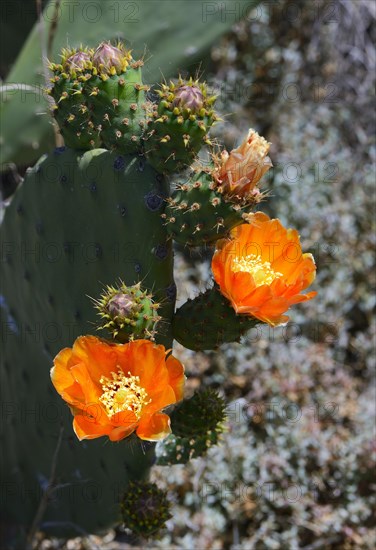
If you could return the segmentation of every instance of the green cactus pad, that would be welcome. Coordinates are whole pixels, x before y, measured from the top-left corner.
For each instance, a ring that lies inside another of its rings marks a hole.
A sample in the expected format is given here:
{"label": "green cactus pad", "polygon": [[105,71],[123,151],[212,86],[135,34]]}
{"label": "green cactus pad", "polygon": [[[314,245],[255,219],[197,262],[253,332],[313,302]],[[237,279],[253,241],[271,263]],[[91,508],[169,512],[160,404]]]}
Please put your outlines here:
{"label": "green cactus pad", "polygon": [[164,214],[167,230],[175,241],[192,246],[198,246],[212,243],[223,237],[233,228],[245,222],[243,216],[248,209],[227,200],[217,189],[209,171],[199,171],[193,175],[192,179],[179,187],[172,195]]}
{"label": "green cactus pad", "polygon": [[170,323],[174,311],[175,289],[172,274],[172,247],[160,218],[168,191],[167,182],[141,159],[98,149],[83,154],[67,149],[59,149],[42,159],[26,176],[6,211],[1,228],[3,251],[1,266],[2,296],[0,304],[2,313],[1,398],[7,407],[6,420],[2,426],[2,436],[8,443],[2,448],[1,466],[8,495],[1,502],[2,516],[20,532],[27,532],[38,507],[42,492],[49,478],[61,424],[64,428],[62,444],[58,454],[55,477],[56,487],[40,527],[44,531],[67,537],[97,532],[120,522],[119,498],[129,480],[147,477],[154,454],[154,446],[142,443],[135,436],[113,445],[104,438],[92,441],[78,441],[72,429],[72,415],[51,384],[49,372],[55,355],[65,347],[70,347],[77,336],[92,333],[97,325],[96,313],[88,296],[99,296],[104,285],[111,285],[120,277],[129,286],[139,283],[161,303],[160,313],[167,321],[160,328],[156,341],[171,349],[172,342]]}
{"label": "green cactus pad", "polygon": [[161,319],[157,312],[159,305],[153,302],[151,294],[146,291],[142,291],[140,283],[129,287],[122,282],[116,287],[108,285],[105,291],[98,300],[94,300],[95,305],[103,322],[99,329],[107,329],[118,342],[125,343],[137,338],[154,340],[157,333],[156,326]]}
{"label": "green cactus pad", "polygon": [[50,63],[49,68],[53,74],[51,81],[53,85],[48,92],[55,101],[55,105],[53,109],[53,114],[58,124],[66,145],[73,148],[85,150],[100,146],[100,138],[92,120],[90,107],[85,89],[85,82],[91,75],[87,73],[91,65],[91,58],[94,50],[86,48],[78,49],[63,49],[61,63]]}
{"label": "green cactus pad", "polygon": [[189,300],[180,307],[175,313],[173,320],[173,335],[176,340],[188,349],[197,350],[213,350],[218,348],[221,344],[232,342],[239,342],[241,336],[260,322],[256,319],[245,315],[237,315],[230,303],[220,292],[216,285],[214,287],[199,295],[194,300]]}
{"label": "green cactus pad", "polygon": [[145,149],[149,162],[159,171],[163,173],[170,173],[179,171],[190,165],[203,145],[210,142],[207,133],[218,117],[212,108],[216,98],[209,95],[206,85],[193,80],[185,81],[181,77],[176,85],[172,82],[168,85],[163,84],[159,91],[160,99],[158,106],[149,111],[148,131],[145,135]]}
{"label": "green cactus pad", "polygon": [[158,532],[165,527],[165,522],[173,516],[170,513],[170,503],[167,498],[167,494],[157,487],[156,483],[141,482],[135,482],[131,481],[129,484],[120,504],[124,527],[130,530],[137,535],[146,538],[158,535]]}
{"label": "green cactus pad", "polygon": [[157,444],[156,452],[158,465],[183,464],[194,458],[204,455],[209,447],[218,443],[219,436],[223,429],[223,424],[225,417],[225,403],[215,390],[209,389],[197,391],[192,398],[183,401],[175,408],[171,415],[172,434]]}

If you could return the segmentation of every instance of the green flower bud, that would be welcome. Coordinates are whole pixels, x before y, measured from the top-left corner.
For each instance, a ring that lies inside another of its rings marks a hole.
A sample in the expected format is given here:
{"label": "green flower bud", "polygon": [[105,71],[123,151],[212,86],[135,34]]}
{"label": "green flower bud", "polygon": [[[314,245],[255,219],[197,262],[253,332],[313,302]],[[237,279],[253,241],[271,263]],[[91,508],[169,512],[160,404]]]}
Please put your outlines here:
{"label": "green flower bud", "polygon": [[127,287],[122,281],[118,288],[107,286],[105,291],[101,296],[99,300],[93,300],[101,318],[104,322],[98,329],[107,329],[118,342],[125,343],[136,338],[142,338],[154,340],[156,332],[156,326],[161,317],[156,313],[160,305],[153,302],[151,294],[141,290],[140,284]]}

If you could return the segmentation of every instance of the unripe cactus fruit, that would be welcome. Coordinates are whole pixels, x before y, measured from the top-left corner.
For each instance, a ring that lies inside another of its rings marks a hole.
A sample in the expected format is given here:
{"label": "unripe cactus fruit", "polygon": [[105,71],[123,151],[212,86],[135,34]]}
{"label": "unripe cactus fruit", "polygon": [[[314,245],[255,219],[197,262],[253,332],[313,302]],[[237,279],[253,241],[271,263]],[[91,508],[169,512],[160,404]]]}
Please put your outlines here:
{"label": "unripe cactus fruit", "polygon": [[101,318],[104,322],[99,328],[106,329],[111,333],[113,338],[122,343],[127,342],[136,338],[149,338],[154,340],[156,333],[156,326],[161,317],[156,313],[160,305],[153,302],[152,295],[145,291],[141,291],[141,283],[131,286],[127,286],[122,282],[118,287],[108,286],[105,291],[98,300],[94,300],[95,306],[98,310]]}
{"label": "unripe cactus fruit", "polygon": [[190,165],[203,145],[210,142],[207,134],[211,126],[219,119],[213,108],[216,97],[210,94],[205,83],[200,83],[191,79],[185,81],[180,77],[178,83],[163,84],[158,92],[160,99],[157,109],[149,111],[149,117],[148,130],[145,134],[145,149],[148,160],[157,170],[170,173],[179,171]]}
{"label": "unripe cactus fruit", "polygon": [[226,199],[224,195],[217,190],[217,182],[213,177],[210,170],[202,170],[198,168],[197,172],[194,172],[189,181],[177,187],[168,201],[168,205],[163,216],[165,220],[167,230],[174,240],[182,244],[187,244],[191,246],[199,246],[212,243],[224,236],[233,228],[244,223],[243,214],[256,204],[258,196],[253,203],[242,206]]}
{"label": "unripe cactus fruit", "polygon": [[53,114],[58,124],[66,145],[73,148],[85,150],[100,146],[100,138],[92,120],[90,107],[87,95],[85,91],[85,82],[90,76],[91,61],[93,50],[86,48],[77,49],[63,49],[61,64],[50,63],[49,68],[54,75],[50,80],[53,85],[48,92],[54,100]]}
{"label": "unripe cactus fruit", "polygon": [[206,167],[197,162],[189,181],[177,187],[169,200],[169,204],[164,215],[168,231],[176,242],[193,246],[203,245],[214,242],[224,236],[233,228],[247,221],[247,216],[252,208],[263,199],[263,195],[257,187],[259,181],[272,165],[270,160],[267,156],[270,144],[254,130],[250,129],[247,136],[240,146],[229,153],[224,149],[220,154],[212,151],[210,164]]}
{"label": "unripe cactus fruit", "polygon": [[147,105],[144,92],[149,89],[148,86],[143,85],[141,71],[143,61],[133,61],[130,50],[127,50],[120,42],[117,47],[107,43],[102,43],[93,54],[93,65],[92,76],[87,84],[87,91],[95,125],[98,130],[105,145],[110,149],[116,149],[129,153],[135,152],[140,149],[140,139],[144,131]]}
{"label": "unripe cactus fruit", "polygon": [[199,295],[195,299],[186,301],[175,313],[173,321],[173,334],[175,339],[184,346],[193,350],[215,350],[222,344],[231,342],[240,341],[240,337],[260,322],[257,319],[237,314],[229,301],[220,292],[217,286],[214,287]]}

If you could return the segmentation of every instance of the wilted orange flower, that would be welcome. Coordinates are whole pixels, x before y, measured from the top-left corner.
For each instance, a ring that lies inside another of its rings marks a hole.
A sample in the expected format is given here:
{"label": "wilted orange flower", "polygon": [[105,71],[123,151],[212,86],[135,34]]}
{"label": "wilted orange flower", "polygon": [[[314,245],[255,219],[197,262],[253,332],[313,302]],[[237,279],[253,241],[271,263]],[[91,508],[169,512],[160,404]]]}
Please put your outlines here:
{"label": "wilted orange flower", "polygon": [[110,343],[93,336],[83,336],[76,339],[72,348],[65,348],[54,358],[54,366],[51,370],[51,378],[56,390],[68,404],[74,417],[73,424],[74,431],[79,439],[92,439],[107,435],[113,441],[119,441],[135,431],[139,438],[152,441],[164,438],[171,432],[169,415],[159,411],[183,398],[184,370],[182,364],[170,354],[166,359],[166,351],[164,347],[142,339],[123,344]]}
{"label": "wilted orange flower", "polygon": [[249,216],[250,224],[242,224],[231,231],[231,238],[217,241],[217,248],[212,261],[212,268],[215,280],[219,286],[222,294],[228,298],[237,313],[252,316],[273,326],[288,321],[289,317],[284,314],[291,305],[311,299],[315,296],[316,292],[299,294],[313,282],[316,272],[316,267],[312,254],[302,252],[297,230],[284,228],[278,219],[272,219],[260,212]]}
{"label": "wilted orange flower", "polygon": [[249,198],[253,193],[257,193],[256,186],[263,175],[272,167],[272,163],[270,159],[267,155],[269,150],[270,144],[254,130],[250,129],[246,138],[238,148],[234,149],[229,153],[224,149],[219,160],[215,161],[216,167],[214,174],[224,194],[231,198],[235,196],[244,199]]}

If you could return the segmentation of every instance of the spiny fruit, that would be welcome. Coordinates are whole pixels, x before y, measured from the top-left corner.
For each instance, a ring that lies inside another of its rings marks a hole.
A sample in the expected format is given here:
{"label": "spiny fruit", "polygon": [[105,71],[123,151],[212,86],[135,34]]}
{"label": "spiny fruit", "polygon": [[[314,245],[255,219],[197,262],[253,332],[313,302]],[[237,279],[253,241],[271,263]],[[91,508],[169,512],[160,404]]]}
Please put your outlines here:
{"label": "spiny fruit", "polygon": [[126,286],[123,281],[117,287],[107,286],[105,291],[98,300],[93,300],[101,318],[105,322],[98,329],[107,329],[118,342],[125,343],[136,338],[149,338],[153,340],[157,332],[156,325],[162,319],[157,313],[160,304],[153,302],[151,294],[141,289],[141,283],[131,286]]}
{"label": "spiny fruit", "polygon": [[221,345],[225,343],[240,341],[240,337],[260,322],[256,319],[245,315],[237,315],[230,302],[220,292],[217,286],[214,287],[198,295],[195,299],[186,301],[175,313],[173,321],[173,337],[186,348],[194,350],[211,350],[216,349]]}
{"label": "spiny fruit", "polygon": [[198,246],[212,243],[226,235],[231,229],[244,222],[244,214],[256,204],[256,196],[253,203],[241,205],[228,199],[221,191],[210,170],[199,167],[187,182],[178,186],[169,199],[163,218],[165,219],[167,230],[174,240],[182,244],[187,244],[191,246]]}
{"label": "spiny fruit", "polygon": [[212,108],[217,97],[209,93],[207,85],[191,78],[187,81],[180,77],[177,83],[163,84],[157,92],[160,97],[158,105],[149,110],[148,130],[145,136],[145,150],[148,160],[158,171],[171,173],[179,171],[190,165],[203,145],[210,143],[207,134],[210,128],[219,118]]}
{"label": "spiny fruit", "polygon": [[100,146],[100,138],[98,132],[92,120],[90,106],[85,89],[85,83],[91,75],[93,49],[80,47],[79,49],[62,49],[61,63],[49,63],[49,69],[53,72],[53,76],[50,80],[53,85],[48,91],[54,100],[53,114],[58,124],[66,145],[72,148],[86,150]]}
{"label": "spiny fruit", "polygon": [[101,43],[93,55],[93,68],[92,75],[87,84],[87,88],[93,115],[93,121],[101,135],[102,140],[109,149],[115,148],[128,153],[134,152],[140,149],[140,140],[144,130],[147,104],[145,94],[149,87],[143,84],[141,72],[143,60],[133,61],[131,51],[126,49],[120,42],[116,47],[108,43]]}

